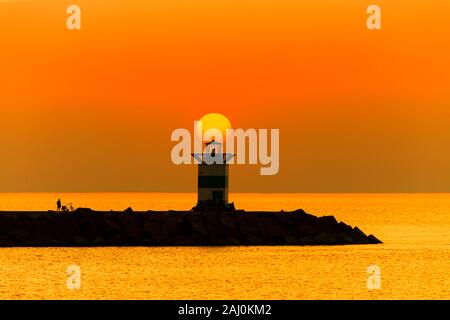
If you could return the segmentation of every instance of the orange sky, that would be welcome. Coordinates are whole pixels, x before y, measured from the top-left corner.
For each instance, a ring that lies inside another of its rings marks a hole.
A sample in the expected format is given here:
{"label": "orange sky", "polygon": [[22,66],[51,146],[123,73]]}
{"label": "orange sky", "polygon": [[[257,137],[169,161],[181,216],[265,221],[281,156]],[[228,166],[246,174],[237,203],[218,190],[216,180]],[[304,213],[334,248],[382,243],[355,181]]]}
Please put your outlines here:
{"label": "orange sky", "polygon": [[[210,112],[224,113],[236,128],[280,128],[281,146],[280,174],[261,178],[258,166],[233,166],[229,188],[233,191],[345,192],[450,191],[450,1],[393,1],[331,0],[300,1],[276,0],[186,0],[122,1],[0,0],[0,149],[0,191],[195,191],[195,167],[175,167],[170,160],[170,133],[175,128],[192,126],[193,121]],[[366,30],[366,7],[373,3],[381,5],[383,30]],[[65,23],[67,5],[77,3],[82,9],[82,30],[67,30]]]}

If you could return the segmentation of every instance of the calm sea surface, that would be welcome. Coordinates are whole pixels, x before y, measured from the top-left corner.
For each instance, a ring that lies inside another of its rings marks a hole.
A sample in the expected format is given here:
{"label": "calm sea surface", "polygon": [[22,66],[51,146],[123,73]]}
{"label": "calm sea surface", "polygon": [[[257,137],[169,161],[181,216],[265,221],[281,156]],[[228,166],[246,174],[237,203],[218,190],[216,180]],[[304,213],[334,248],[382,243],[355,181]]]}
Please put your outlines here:
{"label": "calm sea surface", "polygon": [[[364,232],[376,234],[385,244],[374,245],[318,247],[312,246],[249,247],[97,248],[0,248],[0,299],[450,299],[450,194],[231,194],[237,208],[249,210],[289,210],[301,208],[315,215],[334,215],[337,219],[361,228]],[[99,210],[122,210],[130,206],[135,210],[191,209],[196,200],[196,194],[130,193],[73,193],[63,194],[41,193],[0,193],[0,210],[43,210],[54,209],[57,198],[61,197],[63,203],[73,202],[75,207],[89,207]],[[381,289],[367,289],[367,267],[374,264],[381,268]],[[81,268],[81,287],[77,290],[68,289],[66,269],[75,264]]]}

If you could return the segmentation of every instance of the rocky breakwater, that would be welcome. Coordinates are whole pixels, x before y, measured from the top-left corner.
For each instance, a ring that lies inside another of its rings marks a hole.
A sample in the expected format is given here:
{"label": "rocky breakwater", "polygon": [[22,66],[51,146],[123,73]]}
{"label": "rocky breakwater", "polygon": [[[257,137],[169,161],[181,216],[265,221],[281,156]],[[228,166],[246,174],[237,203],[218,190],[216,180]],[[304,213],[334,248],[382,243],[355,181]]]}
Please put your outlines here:
{"label": "rocky breakwater", "polygon": [[161,211],[134,212],[130,208],[122,212],[101,212],[82,208],[70,213],[42,212],[0,212],[0,246],[6,247],[23,246],[198,246],[221,245],[328,245],[373,244],[382,243],[374,236],[365,234],[360,229],[338,221],[332,216],[317,217],[298,210],[291,212],[247,212],[240,210],[226,211],[218,210],[197,212],[189,211]]}

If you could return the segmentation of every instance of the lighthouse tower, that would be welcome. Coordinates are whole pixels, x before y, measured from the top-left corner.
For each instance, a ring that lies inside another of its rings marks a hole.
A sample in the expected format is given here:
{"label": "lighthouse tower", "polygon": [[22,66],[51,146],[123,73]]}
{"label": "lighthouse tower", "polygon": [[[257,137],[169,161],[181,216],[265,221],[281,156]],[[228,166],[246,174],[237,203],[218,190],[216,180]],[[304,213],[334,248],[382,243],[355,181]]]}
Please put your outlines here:
{"label": "lighthouse tower", "polygon": [[234,156],[231,154],[224,154],[222,151],[222,144],[213,140],[210,142],[206,143],[205,153],[199,154],[193,154],[193,156],[198,162],[198,197],[197,208],[220,207],[227,207],[228,203],[228,184],[229,160]]}

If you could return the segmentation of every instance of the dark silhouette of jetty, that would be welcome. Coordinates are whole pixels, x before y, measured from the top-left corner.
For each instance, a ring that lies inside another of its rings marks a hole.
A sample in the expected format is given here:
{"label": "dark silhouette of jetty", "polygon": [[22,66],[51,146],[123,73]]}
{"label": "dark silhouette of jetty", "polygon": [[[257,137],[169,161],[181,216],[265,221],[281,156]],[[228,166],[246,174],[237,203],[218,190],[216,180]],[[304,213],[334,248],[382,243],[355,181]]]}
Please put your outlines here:
{"label": "dark silhouette of jetty", "polygon": [[374,236],[365,234],[359,229],[338,221],[332,216],[317,217],[306,213],[301,209],[290,212],[246,212],[228,207],[197,207],[190,211],[157,211],[135,212],[130,208],[122,212],[104,212],[81,208],[69,213],[62,213],[53,211],[43,212],[0,212],[0,246],[6,247],[25,246],[199,246],[280,245],[330,245],[373,244],[382,243]]}

